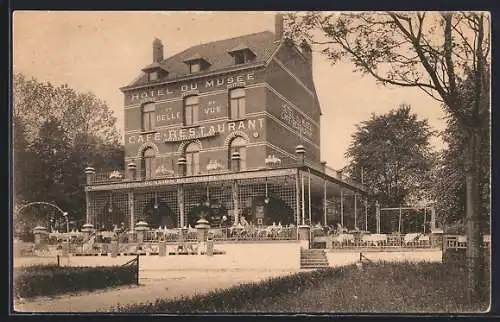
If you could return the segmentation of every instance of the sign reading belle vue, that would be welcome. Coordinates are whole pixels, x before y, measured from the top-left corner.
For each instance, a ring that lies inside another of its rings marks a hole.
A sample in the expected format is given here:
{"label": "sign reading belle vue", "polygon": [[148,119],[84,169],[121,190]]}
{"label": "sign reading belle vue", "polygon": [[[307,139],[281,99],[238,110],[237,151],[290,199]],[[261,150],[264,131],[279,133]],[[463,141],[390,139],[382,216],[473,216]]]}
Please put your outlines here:
{"label": "sign reading belle vue", "polygon": [[179,82],[158,87],[133,91],[132,91],[126,95],[126,100],[131,103],[133,103],[154,98],[166,98],[175,96],[176,92],[178,94],[191,91],[199,91],[221,88],[230,85],[241,83],[243,84],[255,82],[255,72],[249,72],[245,74],[231,75],[225,77],[221,76],[190,81],[191,82]]}

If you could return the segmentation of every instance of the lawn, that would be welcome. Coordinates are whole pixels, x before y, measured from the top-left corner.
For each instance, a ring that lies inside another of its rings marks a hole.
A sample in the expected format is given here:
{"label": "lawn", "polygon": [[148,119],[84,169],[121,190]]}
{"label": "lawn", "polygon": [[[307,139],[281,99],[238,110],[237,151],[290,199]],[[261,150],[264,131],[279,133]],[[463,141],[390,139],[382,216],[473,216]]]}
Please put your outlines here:
{"label": "lawn", "polygon": [[485,302],[471,306],[467,305],[464,297],[465,279],[465,270],[463,266],[428,262],[416,263],[405,262],[401,263],[380,262],[373,264],[365,264],[361,270],[354,265],[342,268],[332,268],[318,271],[304,272],[289,276],[275,278],[259,283],[244,284],[225,290],[218,290],[208,294],[176,300],[165,300],[119,308],[120,311],[130,312],[155,313],[255,312],[274,312],[278,313],[299,312],[417,312],[440,313],[478,312],[487,310],[489,306],[489,290],[485,290]]}

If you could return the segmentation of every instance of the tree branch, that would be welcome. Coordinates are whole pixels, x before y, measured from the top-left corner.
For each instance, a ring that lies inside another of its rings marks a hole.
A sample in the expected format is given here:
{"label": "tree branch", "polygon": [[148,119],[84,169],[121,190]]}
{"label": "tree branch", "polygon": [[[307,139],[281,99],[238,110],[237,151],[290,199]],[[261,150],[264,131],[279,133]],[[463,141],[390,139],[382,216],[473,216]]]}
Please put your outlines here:
{"label": "tree branch", "polygon": [[440,82],[439,78],[437,77],[436,73],[425,56],[420,43],[417,43],[415,39],[409,33],[399,21],[397,17],[391,13],[389,13],[394,20],[399,29],[405,34],[412,43],[414,48],[418,55],[423,66],[434,84],[434,86],[425,86],[427,87],[435,89],[443,99],[443,101],[447,102],[448,93],[444,89]]}

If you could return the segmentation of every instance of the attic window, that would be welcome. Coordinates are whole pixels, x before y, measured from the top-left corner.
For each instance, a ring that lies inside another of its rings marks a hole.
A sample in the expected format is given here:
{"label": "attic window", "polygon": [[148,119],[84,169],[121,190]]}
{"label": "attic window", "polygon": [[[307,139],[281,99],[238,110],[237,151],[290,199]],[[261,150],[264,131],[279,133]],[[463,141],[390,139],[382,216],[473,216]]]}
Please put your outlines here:
{"label": "attic window", "polygon": [[142,69],[143,72],[146,73],[148,81],[156,81],[161,79],[167,76],[168,72],[163,65],[157,62],[153,62],[153,63],[147,66]]}
{"label": "attic window", "polygon": [[206,70],[210,65],[210,63],[198,53],[196,53],[189,58],[185,60],[183,62],[189,66],[189,72],[190,74],[197,73],[201,71]]}
{"label": "attic window", "polygon": [[240,44],[228,52],[234,58],[235,62],[235,64],[243,64],[251,62],[256,56],[252,50],[247,46],[243,44]]}
{"label": "attic window", "polygon": [[189,65],[190,69],[190,73],[192,73],[190,74],[200,72],[201,68],[201,65],[199,61],[195,62],[191,62]]}
{"label": "attic window", "polygon": [[149,73],[149,81],[154,81],[158,80],[159,76],[158,78],[158,71],[153,71]]}
{"label": "attic window", "polygon": [[235,64],[243,64],[248,62],[249,61],[247,57],[244,52],[239,52],[234,54],[235,62]]}

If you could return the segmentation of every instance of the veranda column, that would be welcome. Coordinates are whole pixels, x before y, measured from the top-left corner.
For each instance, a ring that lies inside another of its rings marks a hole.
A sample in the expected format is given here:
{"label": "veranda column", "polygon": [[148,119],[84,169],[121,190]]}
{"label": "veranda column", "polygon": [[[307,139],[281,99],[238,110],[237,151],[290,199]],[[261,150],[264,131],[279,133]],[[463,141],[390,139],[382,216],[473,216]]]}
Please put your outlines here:
{"label": "veranda column", "polygon": [[[90,223],[91,219],[92,219],[91,212],[91,204],[90,195],[88,191],[86,189],[85,193],[86,201],[86,223]],[[92,167],[86,167],[84,171],[86,176],[86,184],[88,185],[92,184],[95,179],[95,169]]]}
{"label": "veranda column", "polygon": [[301,218],[302,225],[305,225],[305,194],[304,179],[304,175],[305,174],[301,173],[301,193],[302,211],[302,220]]}
{"label": "veranda column", "polygon": [[400,206],[399,211],[399,218],[398,229],[398,233],[401,234],[401,228],[402,214],[402,210]]}
{"label": "veranda column", "polygon": [[[305,206],[304,177],[302,172],[298,171],[298,176],[300,173],[301,179],[301,200],[302,204],[301,219],[301,224],[305,226]],[[305,155],[306,151],[304,146],[300,144],[296,146],[295,152],[297,156],[298,164],[299,166],[303,166],[305,163]]]}
{"label": "veranda column", "polygon": [[309,225],[312,226],[312,213],[311,196],[311,176],[310,169],[308,169],[308,209]]}
{"label": "veranda column", "polygon": [[[180,183],[177,187],[177,200],[179,212],[178,225],[179,223],[180,228],[186,227],[185,223],[184,200],[184,185]],[[178,168],[177,171],[178,176],[183,177],[186,175],[186,170],[187,162],[185,157],[183,156],[182,156],[178,158],[177,165]]]}
{"label": "veranda column", "polygon": [[[298,169],[296,175],[295,180],[296,178],[295,183],[296,203],[296,225],[299,226],[300,224],[300,212],[301,214],[300,205],[300,188],[299,177],[300,173]],[[298,234],[297,237],[298,239]]]}
{"label": "veranda column", "polygon": [[323,209],[324,221],[324,225],[327,226],[327,198],[326,183],[326,179],[324,179],[323,182]]}
{"label": "veranda column", "polygon": [[128,204],[130,216],[130,223],[129,227],[132,232],[135,228],[135,218],[134,199],[134,195],[133,191],[129,191],[128,194]]}
{"label": "veranda column", "polygon": [[234,180],[232,183],[232,193],[233,205],[234,223],[236,226],[239,222],[239,186],[237,180]]}
{"label": "veranda column", "polygon": [[89,191],[85,191],[86,209],[86,223],[90,223],[91,217],[91,204],[90,195]]}
{"label": "veranda column", "polygon": [[355,191],[354,196],[354,229],[355,229],[359,228],[357,226],[357,194]]}
{"label": "veranda column", "polygon": [[180,228],[182,228],[186,226],[185,221],[184,202],[184,185],[180,183],[177,187],[177,199],[179,211],[179,216],[178,221]]}
{"label": "veranda column", "polygon": [[298,241],[299,239],[299,230],[298,228],[300,224],[300,191],[299,174],[299,170],[297,169],[295,177],[295,190],[296,208],[295,213],[296,227],[297,225],[296,232],[296,237]]}
{"label": "veranda column", "polygon": [[378,201],[378,199],[375,204],[376,212],[376,230],[377,234],[380,234],[381,228],[381,222],[380,209],[380,205]]}
{"label": "veranda column", "polygon": [[344,227],[344,213],[343,196],[343,188],[341,188],[340,191],[340,204],[341,226]]}
{"label": "veranda column", "polygon": [[365,231],[368,231],[368,201],[366,196],[364,201],[365,215]]}

